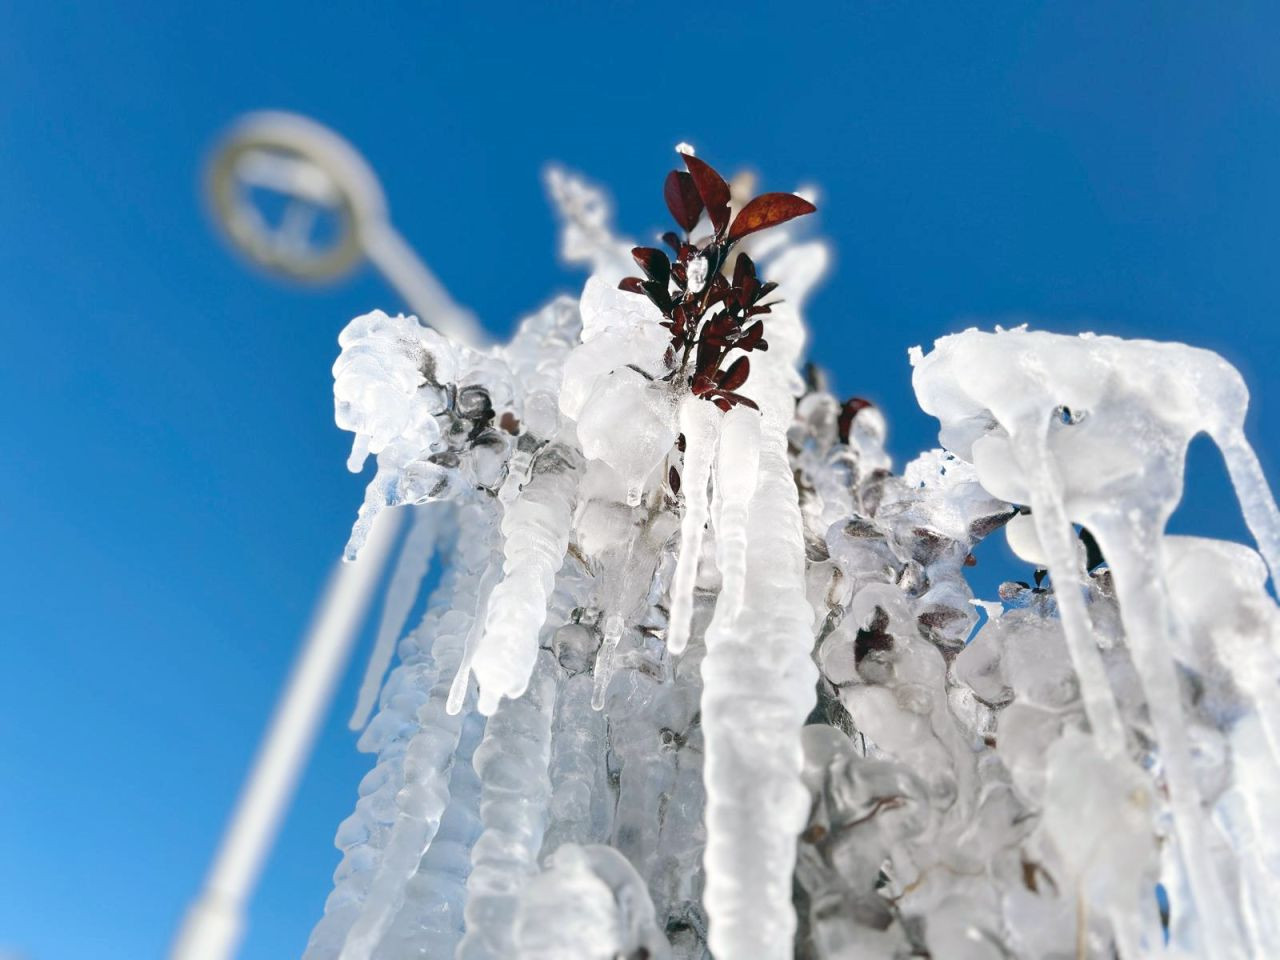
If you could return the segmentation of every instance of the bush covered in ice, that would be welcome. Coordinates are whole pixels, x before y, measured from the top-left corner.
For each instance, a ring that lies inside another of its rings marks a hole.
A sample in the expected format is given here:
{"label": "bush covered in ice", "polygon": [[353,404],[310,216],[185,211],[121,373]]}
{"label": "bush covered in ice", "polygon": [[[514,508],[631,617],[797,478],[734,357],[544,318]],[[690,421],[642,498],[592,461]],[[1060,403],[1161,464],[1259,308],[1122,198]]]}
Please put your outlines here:
{"label": "bush covered in ice", "polygon": [[[802,309],[828,258],[822,242],[797,240],[813,204],[789,193],[740,198],[707,164],[688,154],[663,191],[681,232],[664,236],[672,256],[614,238],[603,198],[580,179],[553,171],[549,186],[565,221],[565,255],[591,269],[580,298],[560,298],[526,319],[511,344],[481,352],[452,343],[411,318],[372,313],[349,324],[334,371],[338,424],[354,433],[353,470],[372,453],[378,465],[349,548],[353,555],[377,510],[404,504],[416,514],[392,588],[402,605],[436,553],[445,567],[421,623],[405,635],[360,746],[378,757],[336,839],[344,855],[307,957],[608,960],[842,958],[1280,957],[1280,705],[1277,608],[1265,586],[1280,559],[1278,511],[1241,429],[1248,397],[1239,375],[1217,355],[1186,346],[1019,330],[967,331],[910,353],[919,403],[940,421],[940,447],[892,472],[881,411],[859,399],[840,402],[804,358]],[[1220,446],[1262,556],[1243,545],[1164,535],[1180,495],[1187,444],[1202,432]],[[1038,576],[977,600],[964,578],[976,542],[1002,535]]]}

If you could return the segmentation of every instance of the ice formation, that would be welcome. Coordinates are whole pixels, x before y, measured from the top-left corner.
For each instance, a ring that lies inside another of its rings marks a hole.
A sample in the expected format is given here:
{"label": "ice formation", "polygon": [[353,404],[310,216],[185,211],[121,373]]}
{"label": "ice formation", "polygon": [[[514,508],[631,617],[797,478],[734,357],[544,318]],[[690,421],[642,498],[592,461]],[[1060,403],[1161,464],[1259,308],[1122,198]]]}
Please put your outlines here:
{"label": "ice formation", "polygon": [[[308,959],[564,960],[1171,957],[1280,957],[1280,613],[1266,586],[1280,562],[1280,518],[1242,427],[1248,395],[1238,373],[1217,355],[1182,345],[1017,330],[967,331],[910,351],[919,403],[941,422],[940,446],[892,473],[881,412],[863,400],[839,401],[804,358],[803,303],[827,264],[826,246],[786,227],[741,242],[782,299],[767,317],[768,352],[753,352],[745,403],[709,403],[672,371],[663,311],[626,285],[631,245],[613,236],[604,196],[576,176],[553,170],[548,186],[565,222],[563,254],[591,271],[579,298],[561,297],[524,320],[511,344],[481,353],[452,343],[411,318],[372,313],[349,324],[334,371],[338,424],[356,434],[350,467],[378,459],[348,550],[356,552],[375,512],[392,505],[415,511],[354,723],[365,719],[433,552],[446,561],[420,624],[405,634],[360,745],[378,758],[336,840],[344,854]],[[1181,494],[1187,445],[1202,432],[1220,447],[1262,556],[1243,545],[1164,534]],[[995,598],[976,599],[964,578],[976,543],[1002,529],[1036,583],[1006,583]],[[700,293],[737,268],[699,255],[682,262],[684,288]],[[717,198],[702,197],[686,225],[693,237],[716,228]]]}

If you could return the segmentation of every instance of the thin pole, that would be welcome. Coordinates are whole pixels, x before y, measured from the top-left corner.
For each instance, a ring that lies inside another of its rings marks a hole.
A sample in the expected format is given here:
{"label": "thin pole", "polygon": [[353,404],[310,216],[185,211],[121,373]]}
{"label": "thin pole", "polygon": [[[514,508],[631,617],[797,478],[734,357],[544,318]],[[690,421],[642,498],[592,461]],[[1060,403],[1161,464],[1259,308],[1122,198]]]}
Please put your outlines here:
{"label": "thin pole", "polygon": [[402,522],[402,511],[390,510],[381,512],[357,561],[337,563],[314,616],[312,624],[257,755],[201,894],[189,909],[169,954],[172,960],[231,960],[243,935],[247,905],[316,736]]}
{"label": "thin pole", "polygon": [[469,347],[481,348],[488,344],[488,338],[471,312],[460,306],[452,299],[445,288],[388,220],[383,219],[360,225],[360,242],[365,255],[423,322],[433,327],[446,338]]}

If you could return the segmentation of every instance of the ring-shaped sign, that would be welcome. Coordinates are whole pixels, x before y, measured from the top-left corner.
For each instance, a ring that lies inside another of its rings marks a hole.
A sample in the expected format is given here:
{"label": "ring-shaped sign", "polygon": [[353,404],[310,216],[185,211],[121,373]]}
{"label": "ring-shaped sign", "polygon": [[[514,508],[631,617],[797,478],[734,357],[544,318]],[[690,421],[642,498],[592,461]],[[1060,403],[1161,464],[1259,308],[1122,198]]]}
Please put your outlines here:
{"label": "ring-shaped sign", "polygon": [[[215,151],[207,175],[207,187],[215,218],[235,247],[260,266],[293,279],[316,282],[336,279],[351,271],[365,257],[363,238],[387,221],[385,197],[372,171],[355,149],[335,132],[304,117],[282,112],[262,112],[248,115],[231,129]],[[277,224],[271,224],[255,200],[254,190],[266,190],[284,197],[284,211]],[[316,243],[314,225],[322,214],[333,218],[335,227],[325,243]]]}

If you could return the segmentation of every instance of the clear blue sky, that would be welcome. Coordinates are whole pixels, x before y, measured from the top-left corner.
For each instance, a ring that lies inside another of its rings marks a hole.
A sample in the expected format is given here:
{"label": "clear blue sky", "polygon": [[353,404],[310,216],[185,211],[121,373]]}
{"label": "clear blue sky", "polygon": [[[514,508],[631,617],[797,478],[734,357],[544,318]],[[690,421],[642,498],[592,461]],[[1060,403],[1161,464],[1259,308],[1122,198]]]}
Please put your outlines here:
{"label": "clear blue sky", "polygon": [[[160,955],[200,879],[326,569],[344,541],[365,480],[344,472],[348,438],[333,427],[329,370],[342,324],[370,307],[398,308],[396,297],[367,272],[335,290],[293,290],[245,270],[210,232],[196,194],[200,163],[211,140],[239,111],[270,106],[307,112],[349,135],[381,173],[401,229],[456,293],[502,334],[522,312],[580,281],[557,266],[539,169],[556,158],[614,186],[623,228],[638,236],[665,222],[659,186],[680,139],[726,170],[751,163],[774,190],[810,180],[822,185],[821,225],[837,248],[837,267],[812,307],[814,349],[844,392],[867,395],[887,407],[898,463],[933,442],[934,425],[912,405],[905,348],[973,322],[1029,318],[1046,327],[1186,340],[1219,350],[1243,369],[1256,397],[1250,425],[1272,479],[1280,478],[1280,387],[1271,371],[1280,351],[1280,14],[1259,4],[831,4],[753,4],[136,3],[0,3],[0,598],[0,945],[32,960],[146,960]],[[255,902],[243,957],[269,960],[298,955],[338,860],[330,839],[367,765],[344,726],[356,680],[349,676]],[[1242,529],[1213,456],[1199,452],[1181,528],[1238,537]],[[991,544],[978,571],[1002,569]]]}

